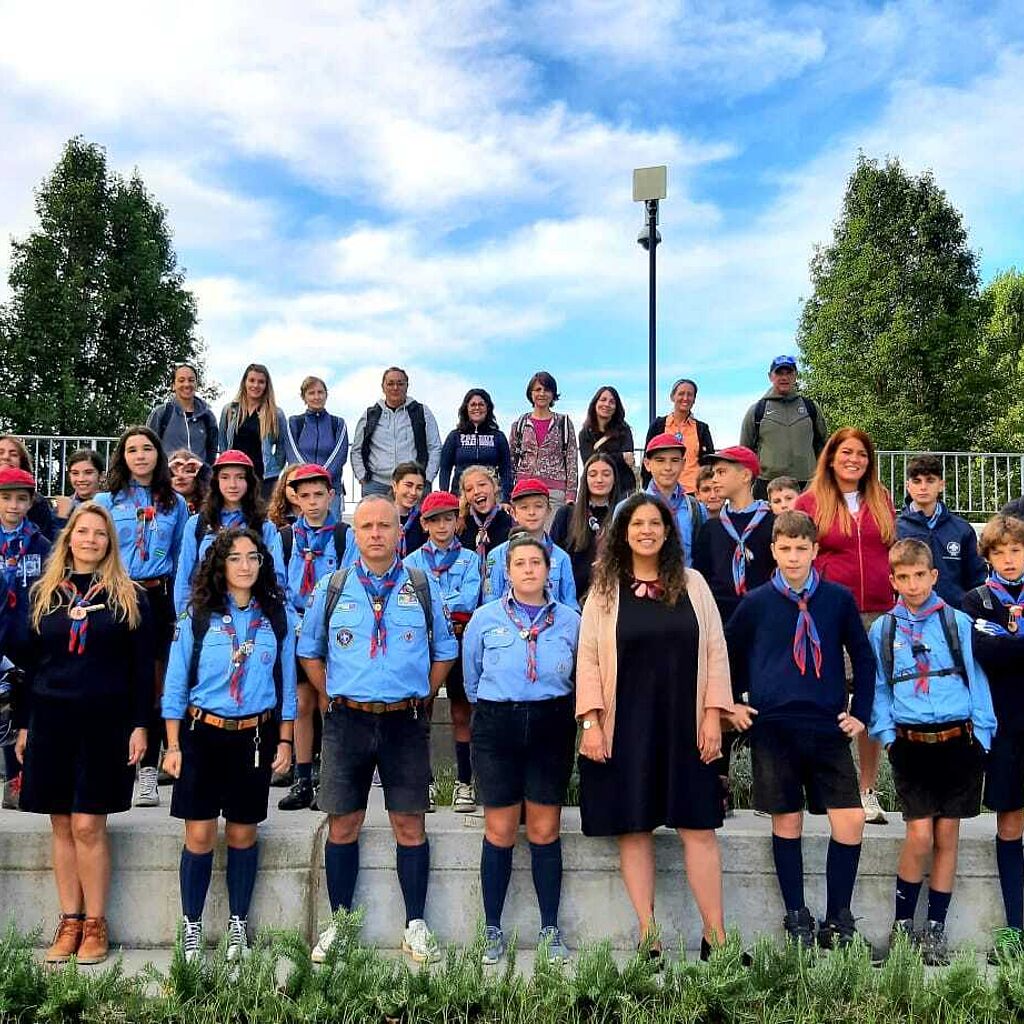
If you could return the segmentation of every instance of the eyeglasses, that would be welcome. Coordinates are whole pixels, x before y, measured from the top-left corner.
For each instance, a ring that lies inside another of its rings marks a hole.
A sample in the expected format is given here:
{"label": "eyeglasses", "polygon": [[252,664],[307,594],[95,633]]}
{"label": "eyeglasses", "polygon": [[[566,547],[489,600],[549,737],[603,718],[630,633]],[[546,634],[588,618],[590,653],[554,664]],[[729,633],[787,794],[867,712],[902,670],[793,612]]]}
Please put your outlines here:
{"label": "eyeglasses", "polygon": [[225,560],[227,564],[237,567],[243,564],[254,565],[258,567],[263,564],[263,555],[258,552],[254,552],[245,554],[235,553],[227,555]]}

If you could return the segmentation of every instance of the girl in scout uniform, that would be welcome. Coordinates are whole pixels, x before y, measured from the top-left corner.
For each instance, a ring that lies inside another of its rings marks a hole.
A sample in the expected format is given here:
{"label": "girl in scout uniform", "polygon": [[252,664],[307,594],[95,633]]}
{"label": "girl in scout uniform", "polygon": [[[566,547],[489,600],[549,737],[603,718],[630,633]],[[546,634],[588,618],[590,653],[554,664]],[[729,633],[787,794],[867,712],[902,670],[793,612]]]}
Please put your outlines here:
{"label": "girl in scout uniform", "polygon": [[480,465],[466,467],[460,478],[460,515],[457,525],[457,534],[463,547],[476,552],[482,588],[486,586],[486,556],[496,547],[507,540],[509,531],[516,524],[504,505],[499,504],[499,484],[492,468]]}
{"label": "girl in scout uniform", "polygon": [[276,581],[269,554],[255,530],[232,528],[219,532],[197,574],[187,613],[178,621],[163,699],[168,745],[163,767],[175,780],[170,815],[185,820],[185,840],[180,863],[184,955],[189,962],[201,955],[203,946],[202,914],[209,885],[219,817],[226,818],[229,958],[238,959],[248,950],[247,919],[258,865],[257,824],[266,819],[271,773],[290,766],[293,724],[296,708],[294,631],[288,627],[283,596]]}
{"label": "girl in scout uniform", "polygon": [[241,451],[229,450],[220,454],[214,462],[211,488],[202,509],[190,517],[184,530],[174,583],[174,610],[179,616],[187,603],[195,570],[220,530],[232,527],[248,527],[258,532],[271,555],[279,583],[284,586],[285,576],[279,530],[266,517],[266,511],[260,495],[260,486],[250,458]]}
{"label": "girl in scout uniform", "polygon": [[25,658],[26,682],[16,707],[17,751],[24,764],[21,809],[50,816],[54,873],[61,916],[45,960],[61,964],[74,955],[81,964],[100,963],[108,954],[108,934],[105,913],[111,868],[106,816],[130,808],[135,767],[145,752],[153,697],[153,650],[151,624],[145,593],[130,580],[119,556],[114,524],[106,509],[89,501],[74,508],[38,583],[33,587]]}
{"label": "girl in scout uniform", "polygon": [[478,795],[485,808],[485,833],[481,858],[481,878],[486,924],[485,964],[497,963],[506,952],[500,917],[511,876],[512,858],[524,800],[526,811],[526,827],[541,918],[540,943],[547,943],[551,959],[565,962],[570,954],[557,927],[562,873],[560,814],[573,765],[576,730],[574,715],[574,668],[580,617],[575,609],[552,599],[547,583],[551,556],[545,543],[527,533],[514,533],[503,549],[509,589],[499,600],[481,606],[472,617],[463,640],[463,665],[466,695],[475,708],[472,727],[472,757]]}
{"label": "girl in scout uniform", "polygon": [[96,501],[111,513],[122,560],[131,578],[145,588],[153,621],[155,668],[153,713],[149,724],[149,746],[140,766],[136,806],[159,806],[157,762],[162,734],[162,725],[159,709],[159,695],[174,627],[173,576],[187,516],[185,500],[172,489],[167,458],[155,433],[146,426],[134,426],[127,429],[118,442],[108,468],[107,491],[97,495]]}
{"label": "girl in scout uniform", "polygon": [[[406,564],[433,576],[437,580],[456,637],[460,639],[479,601],[480,587],[479,564],[475,552],[465,550],[455,533],[459,504],[456,496],[443,490],[426,495],[421,505],[420,519],[429,537],[428,541],[404,560]],[[468,813],[476,810],[476,801],[473,789],[470,750],[470,708],[463,685],[461,661],[457,660],[446,678],[445,685],[449,700],[455,745],[457,780],[453,792],[452,807],[455,812]],[[431,811],[436,807],[432,783],[431,792]]]}

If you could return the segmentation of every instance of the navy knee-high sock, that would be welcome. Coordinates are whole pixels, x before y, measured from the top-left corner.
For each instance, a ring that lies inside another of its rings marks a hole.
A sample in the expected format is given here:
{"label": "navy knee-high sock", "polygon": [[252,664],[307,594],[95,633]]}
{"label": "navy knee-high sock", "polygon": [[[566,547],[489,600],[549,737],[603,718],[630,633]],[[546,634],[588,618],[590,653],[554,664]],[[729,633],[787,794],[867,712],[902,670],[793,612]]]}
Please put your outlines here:
{"label": "navy knee-high sock", "polygon": [[802,851],[802,838],[787,838],[772,834],[773,858],[783,900],[787,912],[797,911],[804,907],[804,885]]}
{"label": "navy knee-high sock", "polygon": [[826,859],[826,920],[833,920],[841,910],[850,908],[857,872],[861,850],[861,844],[844,844],[830,838]]}
{"label": "navy knee-high sock", "polygon": [[996,837],[996,859],[1006,918],[1007,926],[1024,930],[1024,842],[1020,838],[1013,840],[1004,840]]}
{"label": "navy knee-high sock", "polygon": [[182,911],[184,916],[191,921],[201,921],[210,882],[214,855],[212,851],[205,854],[195,854],[183,847],[180,860],[179,877]]}
{"label": "navy knee-high sock", "polygon": [[247,918],[255,883],[259,859],[257,843],[250,847],[242,849],[228,846],[227,857],[226,878],[229,901],[229,912],[231,916]]}
{"label": "navy knee-high sock", "polygon": [[560,838],[550,843],[544,844],[530,843],[533,880],[538,900],[542,927],[557,927],[563,868],[562,851]]}
{"label": "navy knee-high sock", "polygon": [[397,872],[406,907],[406,924],[413,920],[423,919],[429,878],[429,841],[425,840],[422,844],[415,846],[396,846]]}
{"label": "navy knee-high sock", "polygon": [[945,925],[945,923],[952,894],[951,892],[946,892],[930,888],[928,900],[928,919]]}
{"label": "navy knee-high sock", "polygon": [[896,920],[914,920],[920,892],[923,882],[909,882],[897,875],[895,890],[895,910],[894,915]]}
{"label": "navy knee-high sock", "polygon": [[325,863],[328,892],[332,913],[341,908],[351,910],[356,882],[359,870],[359,844],[357,840],[350,843],[334,843],[328,840],[325,846]]}
{"label": "navy knee-high sock", "polygon": [[460,783],[469,784],[472,780],[472,773],[470,747],[470,743],[466,741],[455,741],[455,747],[457,774],[457,778]]}
{"label": "navy knee-high sock", "polygon": [[482,843],[480,873],[485,922],[489,926],[500,927],[502,913],[511,877],[513,853],[513,847],[500,847],[489,842],[485,836]]}

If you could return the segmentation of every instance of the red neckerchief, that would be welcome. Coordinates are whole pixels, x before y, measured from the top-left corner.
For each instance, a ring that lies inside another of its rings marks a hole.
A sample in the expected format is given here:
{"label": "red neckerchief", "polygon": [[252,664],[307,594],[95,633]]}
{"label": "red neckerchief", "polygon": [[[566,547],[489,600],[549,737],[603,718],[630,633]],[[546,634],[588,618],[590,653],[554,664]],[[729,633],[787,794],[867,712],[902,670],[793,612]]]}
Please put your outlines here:
{"label": "red neckerchief", "polygon": [[231,615],[226,613],[223,617],[223,628],[230,638],[232,649],[231,660],[233,667],[229,680],[229,689],[230,695],[238,705],[242,705],[242,681],[247,661],[254,650],[256,634],[263,623],[260,606],[253,598],[248,607],[252,614],[244,642],[240,645]]}
{"label": "red neckerchief", "polygon": [[69,598],[68,616],[71,622],[69,637],[68,652],[80,655],[85,653],[88,630],[88,612],[104,607],[101,605],[92,605],[92,600],[103,588],[102,582],[95,582],[89,587],[84,595],[79,592],[75,584],[68,578],[61,582],[59,589]]}

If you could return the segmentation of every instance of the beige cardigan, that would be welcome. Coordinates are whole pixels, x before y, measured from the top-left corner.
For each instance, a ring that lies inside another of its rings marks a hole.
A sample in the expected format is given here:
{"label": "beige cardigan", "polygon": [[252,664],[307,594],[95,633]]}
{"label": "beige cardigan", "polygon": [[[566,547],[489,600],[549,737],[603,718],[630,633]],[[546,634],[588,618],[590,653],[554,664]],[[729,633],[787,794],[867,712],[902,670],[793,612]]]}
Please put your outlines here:
{"label": "beige cardigan", "polygon": [[[616,631],[619,601],[617,588],[611,600],[604,600],[591,589],[583,609],[577,656],[576,681],[576,702],[577,718],[596,709],[610,754],[614,733],[617,686]],[[709,707],[732,713],[733,705],[728,656],[721,619],[709,587],[701,574],[691,569],[686,569],[686,587],[699,627],[696,715],[697,727],[699,731],[704,710]]]}

